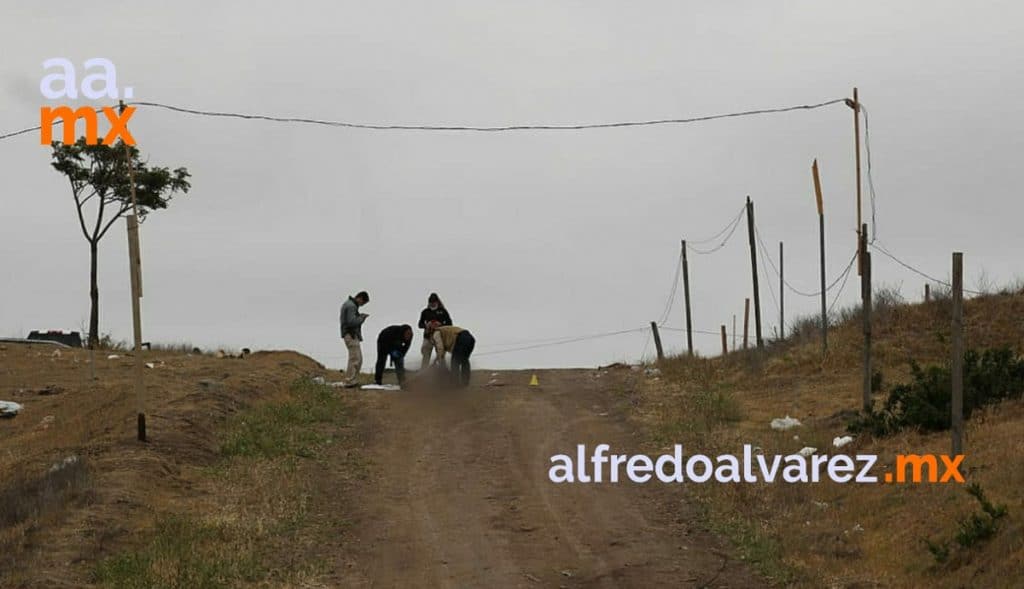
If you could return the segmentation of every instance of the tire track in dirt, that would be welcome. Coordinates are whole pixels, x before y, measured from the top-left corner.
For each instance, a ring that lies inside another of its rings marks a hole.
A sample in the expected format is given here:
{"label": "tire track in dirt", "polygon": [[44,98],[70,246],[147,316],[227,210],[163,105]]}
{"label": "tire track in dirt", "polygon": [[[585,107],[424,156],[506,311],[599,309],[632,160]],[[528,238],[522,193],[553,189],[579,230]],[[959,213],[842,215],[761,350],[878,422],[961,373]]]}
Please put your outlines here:
{"label": "tire track in dirt", "polygon": [[375,473],[343,508],[353,510],[353,539],[339,559],[348,566],[335,566],[340,587],[694,587],[715,577],[715,587],[754,587],[762,583],[739,565],[723,566],[722,544],[704,530],[684,501],[685,493],[671,485],[622,483],[555,485],[548,480],[549,456],[563,452],[574,456],[576,444],[608,443],[618,453],[640,453],[642,438],[628,423],[622,411],[621,379],[594,379],[587,370],[540,372],[543,388],[527,387],[528,373],[500,373],[506,387],[479,387],[444,395],[410,394],[363,396],[358,399],[368,433],[366,450]]}

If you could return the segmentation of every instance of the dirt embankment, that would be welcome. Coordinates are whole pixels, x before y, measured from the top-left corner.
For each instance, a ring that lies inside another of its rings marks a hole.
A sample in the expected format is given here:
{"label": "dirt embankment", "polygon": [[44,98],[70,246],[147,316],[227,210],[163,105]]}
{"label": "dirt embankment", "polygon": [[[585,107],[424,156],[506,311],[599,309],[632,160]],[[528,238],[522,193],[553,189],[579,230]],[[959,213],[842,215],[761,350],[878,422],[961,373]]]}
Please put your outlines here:
{"label": "dirt embankment", "polygon": [[0,343],[0,399],[21,403],[24,408],[16,418],[0,421],[0,586],[50,587],[86,583],[98,560],[142,541],[141,531],[151,528],[156,515],[173,509],[184,498],[200,492],[201,469],[215,463],[219,455],[219,431],[228,416],[248,406],[278,396],[298,377],[319,371],[321,366],[307,357],[291,352],[257,353],[243,359],[146,351],[146,361],[154,366],[145,370],[149,443],[136,442],[136,405],[132,376],[133,359],[123,352],[96,352],[94,368],[87,350]]}

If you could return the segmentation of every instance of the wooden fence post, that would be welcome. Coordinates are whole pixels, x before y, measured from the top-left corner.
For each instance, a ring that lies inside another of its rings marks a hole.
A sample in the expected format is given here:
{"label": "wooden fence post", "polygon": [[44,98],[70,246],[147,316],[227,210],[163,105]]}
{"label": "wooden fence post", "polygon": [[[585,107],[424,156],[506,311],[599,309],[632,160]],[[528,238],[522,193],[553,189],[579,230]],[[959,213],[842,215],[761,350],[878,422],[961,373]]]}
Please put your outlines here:
{"label": "wooden fence post", "polygon": [[779,273],[780,277],[779,292],[779,311],[780,315],[779,320],[779,340],[781,341],[785,339],[784,315],[784,273],[783,250],[783,242],[779,241]]}
{"label": "wooden fence post", "polygon": [[686,241],[682,239],[682,268],[685,308],[685,317],[688,355],[692,357],[694,353],[693,346],[691,312],[691,304],[688,271],[687,250]]}
{"label": "wooden fence post", "polygon": [[924,302],[926,303],[930,302],[930,285],[931,284],[927,283],[924,286]]}
{"label": "wooden fence post", "polygon": [[661,339],[657,324],[657,323],[651,320],[651,326],[654,340],[656,348],[657,356],[658,361],[664,361],[664,353]]}
{"label": "wooden fence post", "polygon": [[752,200],[747,195],[746,209],[751,262],[755,324],[755,332],[756,344],[759,350],[763,348],[763,343],[761,321],[759,288],[758,279],[757,258],[757,254],[755,238],[755,230],[754,207]]}
{"label": "wooden fence post", "polygon": [[723,357],[728,353],[727,338],[727,334],[726,325],[721,325],[721,334],[722,352]]}
{"label": "wooden fence post", "polygon": [[815,191],[816,201],[819,219],[820,272],[821,326],[822,354],[823,358],[827,354],[828,344],[827,340],[828,332],[826,279],[825,236],[825,225],[823,209],[823,201],[821,185],[817,160],[815,159],[812,165],[812,174]]}
{"label": "wooden fence post", "polygon": [[869,414],[873,409],[872,396],[872,328],[871,324],[872,308],[872,281],[871,254],[867,251],[866,224],[862,228],[861,236],[862,284],[862,309],[864,342],[863,357],[863,410]]}
{"label": "wooden fence post", "polygon": [[743,348],[744,350],[748,349],[749,322],[750,299],[745,297],[744,311],[743,336]]}
{"label": "wooden fence post", "polygon": [[951,405],[952,413],[951,418],[952,452],[954,456],[963,454],[963,433],[964,429],[963,418],[963,256],[961,252],[954,252],[952,256],[952,331],[951,340],[952,348],[951,369],[952,401]]}

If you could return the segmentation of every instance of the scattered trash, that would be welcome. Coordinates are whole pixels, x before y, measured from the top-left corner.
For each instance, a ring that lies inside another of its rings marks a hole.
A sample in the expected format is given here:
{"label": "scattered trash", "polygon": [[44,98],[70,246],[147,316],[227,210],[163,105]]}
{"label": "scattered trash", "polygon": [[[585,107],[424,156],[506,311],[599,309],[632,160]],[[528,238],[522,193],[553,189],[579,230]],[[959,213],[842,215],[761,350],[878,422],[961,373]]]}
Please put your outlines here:
{"label": "scattered trash", "polygon": [[54,385],[49,385],[35,391],[38,395],[48,396],[60,394],[64,392],[64,388]]}
{"label": "scattered trash", "polygon": [[37,428],[43,430],[48,429],[55,421],[55,417],[52,415],[46,415],[40,422]]}
{"label": "scattered trash", "polygon": [[573,577],[573,573],[571,571],[567,570],[564,570],[560,571],[560,574],[566,577]]}
{"label": "scattered trash", "polygon": [[807,457],[813,454],[817,451],[817,448],[811,447],[804,447],[797,453],[802,456]]}
{"label": "scattered trash", "polygon": [[112,355],[108,355],[107,359],[109,360],[113,360],[121,358],[120,357],[120,356],[116,354],[110,354]]}
{"label": "scattered trash", "polygon": [[322,376],[317,376],[312,378],[312,383],[322,385],[326,384],[326,379]]}
{"label": "scattered trash", "polygon": [[770,424],[772,429],[780,431],[785,431],[793,428],[802,425],[798,419],[787,416],[784,418],[776,418],[772,419]]}
{"label": "scattered trash", "polygon": [[56,358],[60,358],[62,355],[61,351],[58,349],[56,349],[51,355],[51,357]]}
{"label": "scattered trash", "polygon": [[62,460],[62,461],[54,464],[50,467],[49,472],[54,473],[64,469],[70,467],[77,465],[80,459],[77,455],[70,455]]}
{"label": "scattered trash", "polygon": [[151,362],[149,362],[144,365],[148,368],[153,369],[157,368],[156,367],[156,364]]}
{"label": "scattered trash", "polygon": [[828,508],[829,504],[828,503],[814,500],[812,500],[812,504],[813,504],[820,509],[824,509]]}
{"label": "scattered trash", "polygon": [[651,367],[653,368],[648,368],[644,371],[646,376],[651,377],[657,377],[661,375],[660,369],[655,367]]}
{"label": "scattered trash", "polygon": [[[398,391],[402,390],[399,385],[387,384],[382,385],[372,384],[367,384],[360,387],[363,390],[373,390],[394,391]],[[331,383],[331,386],[335,386],[340,385],[344,386],[344,383]]]}
{"label": "scattered trash", "polygon": [[496,378],[493,378],[485,385],[489,387],[494,387],[505,386],[505,383],[504,383],[500,381]]}
{"label": "scattered trash", "polygon": [[800,440],[799,435],[794,435],[793,438],[794,441],[798,441]]}
{"label": "scattered trash", "polygon": [[840,448],[850,443],[854,440],[853,436],[846,435],[846,436],[837,437],[833,439],[833,444],[836,448]]}
{"label": "scattered trash", "polygon": [[17,403],[8,401],[0,401],[0,418],[11,418],[16,416],[22,410],[23,406]]}
{"label": "scattered trash", "polygon": [[533,575],[528,573],[524,573],[525,578],[535,583],[541,583],[541,580],[537,577]]}
{"label": "scattered trash", "polygon": [[854,533],[859,533],[864,532],[864,528],[858,523],[857,522],[851,529],[844,532],[845,534]]}

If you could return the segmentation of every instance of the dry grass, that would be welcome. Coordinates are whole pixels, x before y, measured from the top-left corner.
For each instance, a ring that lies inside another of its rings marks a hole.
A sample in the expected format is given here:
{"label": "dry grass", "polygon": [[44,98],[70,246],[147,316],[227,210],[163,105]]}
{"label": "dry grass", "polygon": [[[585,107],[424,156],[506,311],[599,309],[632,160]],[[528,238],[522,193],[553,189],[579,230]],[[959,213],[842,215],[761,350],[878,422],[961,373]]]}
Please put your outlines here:
{"label": "dry grass", "polygon": [[[1024,476],[1019,457],[1024,453],[1024,402],[1008,402],[983,410],[967,423],[965,468],[967,481],[979,483],[993,502],[1007,505],[1009,512],[996,536],[940,565],[927,550],[924,539],[948,539],[955,534],[960,519],[977,510],[977,503],[964,492],[964,485],[746,484],[691,485],[687,490],[706,508],[713,526],[735,539],[739,552],[777,583],[816,587],[1018,586],[1024,566]],[[859,312],[849,311],[845,320],[830,332],[830,353],[823,359],[819,342],[805,331],[774,347],[762,357],[750,351],[713,359],[672,359],[661,364],[664,378],[649,382],[639,417],[650,425],[657,445],[681,441],[694,452],[739,452],[745,442],[763,448],[766,454],[791,454],[808,445],[833,455],[832,438],[845,434],[847,418],[861,407],[861,344]],[[948,301],[941,297],[928,304],[902,305],[896,293],[887,293],[882,312],[874,316],[875,367],[883,373],[883,387],[908,378],[908,360],[939,364],[948,360],[950,326]],[[965,345],[977,348],[1009,346],[1019,351],[1024,338],[1024,294],[988,295],[966,301]],[[877,453],[876,475],[892,465],[896,453],[949,453],[949,434],[902,433],[884,440],[861,436],[842,453]],[[789,414],[805,424],[786,433],[770,430],[769,420]]]}

